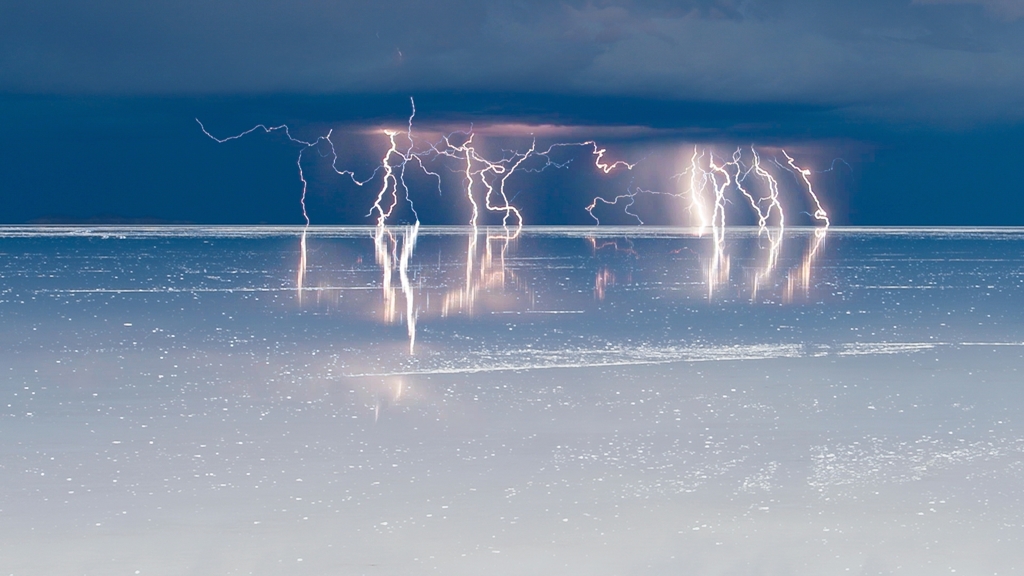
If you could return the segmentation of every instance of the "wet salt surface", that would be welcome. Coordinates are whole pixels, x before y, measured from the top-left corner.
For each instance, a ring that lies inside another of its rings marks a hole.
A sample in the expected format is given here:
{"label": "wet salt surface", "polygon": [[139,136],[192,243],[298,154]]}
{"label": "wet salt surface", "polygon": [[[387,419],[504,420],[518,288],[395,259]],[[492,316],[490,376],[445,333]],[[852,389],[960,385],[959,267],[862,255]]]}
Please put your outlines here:
{"label": "wet salt surface", "polygon": [[[403,286],[397,263],[388,293],[370,229],[314,229],[307,238],[307,269],[298,292],[299,235],[291,229],[12,229],[0,235],[0,574],[834,574],[1012,574],[1022,571],[1024,443],[1021,371],[1024,366],[1024,233],[1016,231],[831,231],[819,244],[809,231],[786,232],[777,266],[768,268],[769,241],[747,230],[726,235],[727,274],[713,270],[713,240],[670,230],[530,230],[510,244],[481,235],[474,246],[464,230],[418,230]],[[396,228],[386,246],[398,257],[413,232]],[[414,310],[415,341],[411,355],[408,309]]]}

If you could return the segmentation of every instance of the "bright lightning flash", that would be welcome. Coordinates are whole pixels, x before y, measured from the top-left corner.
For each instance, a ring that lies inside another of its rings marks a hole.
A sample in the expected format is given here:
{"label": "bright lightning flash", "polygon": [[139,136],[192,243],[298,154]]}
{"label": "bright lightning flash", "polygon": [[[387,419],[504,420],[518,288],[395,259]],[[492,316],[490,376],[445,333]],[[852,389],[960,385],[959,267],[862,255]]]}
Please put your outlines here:
{"label": "bright lightning flash", "polygon": [[[417,312],[410,265],[419,229],[419,219],[406,178],[410,165],[437,182],[437,193],[443,194],[441,174],[428,166],[440,163],[461,176],[463,191],[471,209],[469,224],[473,230],[467,249],[466,286],[445,298],[445,315],[451,310],[471,310],[478,290],[505,279],[504,255],[510,243],[518,237],[524,225],[523,213],[509,198],[508,181],[516,172],[540,172],[550,168],[565,168],[571,161],[556,162],[551,155],[557,150],[572,147],[588,150],[598,171],[606,175],[620,170],[633,171],[638,163],[606,160],[607,150],[593,140],[554,143],[539,151],[535,137],[523,152],[503,150],[499,158],[487,158],[472,131],[450,133],[430,142],[414,134],[415,102],[410,98],[411,112],[404,130],[384,129],[382,133],[388,145],[377,166],[365,179],[357,178],[355,171],[338,168],[339,158],[331,131],[310,141],[294,137],[287,125],[269,127],[261,124],[225,139],[213,136],[197,118],[203,133],[220,144],[260,131],[267,134],[279,132],[300,148],[296,161],[301,188],[300,204],[304,225],[300,241],[300,253],[296,285],[301,302],[307,266],[307,234],[310,222],[306,201],[309,185],[302,166],[306,150],[326,150],[333,170],[361,188],[373,181],[380,183],[367,216],[375,219],[374,246],[382,277],[384,319],[391,323],[398,317],[397,300],[399,290],[405,301],[404,320],[408,330],[410,353],[414,353]],[[630,186],[625,193],[609,198],[597,195],[585,209],[598,225],[597,207],[623,205],[623,212],[643,224],[635,203],[639,195],[658,195],[681,199],[696,224],[699,237],[710,228],[713,250],[707,269],[709,297],[718,286],[729,281],[729,257],[725,250],[726,210],[732,196],[744,199],[756,216],[759,235],[766,235],[770,245],[766,265],[754,275],[754,292],[770,279],[778,263],[786,221],[778,178],[765,167],[757,148],[737,149],[728,157],[711,149],[694,146],[686,169],[672,177],[680,186],[677,191],[648,190]],[[824,225],[816,231],[799,276],[790,276],[790,294],[797,285],[808,286],[811,266],[831,221],[811,183],[812,171],[798,166],[794,158],[782,149],[785,164],[776,160],[775,166],[791,172],[805,189],[814,210],[813,220]],[[484,212],[500,217],[501,233],[487,232],[485,257],[475,271],[478,229]],[[413,218],[412,225],[393,230],[398,207],[404,204]],[[603,298],[604,288],[615,281],[608,271],[595,282],[595,296]],[[495,260],[491,252],[494,240],[502,245]],[[397,288],[392,285],[395,270],[399,276]]]}

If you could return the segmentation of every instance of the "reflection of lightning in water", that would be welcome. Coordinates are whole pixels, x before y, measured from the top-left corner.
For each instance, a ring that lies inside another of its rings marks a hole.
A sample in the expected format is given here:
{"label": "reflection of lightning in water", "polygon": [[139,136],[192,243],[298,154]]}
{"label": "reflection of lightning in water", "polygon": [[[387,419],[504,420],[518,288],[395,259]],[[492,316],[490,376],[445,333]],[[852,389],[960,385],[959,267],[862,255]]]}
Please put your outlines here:
{"label": "reflection of lightning in water", "polygon": [[730,258],[725,249],[725,228],[716,226],[712,228],[712,256],[707,266],[706,272],[708,292],[708,297],[711,298],[718,286],[728,284],[730,277]]}
{"label": "reflection of lightning in water", "polygon": [[392,245],[396,242],[393,235],[387,228],[377,227],[374,237],[375,254],[376,260],[382,271],[382,287],[385,306],[383,313],[384,320],[389,323],[393,321],[394,314],[393,297],[393,292],[391,288],[393,268],[393,259]]}
{"label": "reflection of lightning in water", "polygon": [[414,352],[416,329],[416,312],[414,309],[414,294],[409,280],[408,271],[409,261],[414,250],[419,226],[418,221],[406,234],[403,243],[401,257],[399,263],[399,270],[400,282],[405,299],[406,305],[406,318],[407,330],[409,338],[409,345],[410,355]]}
{"label": "reflection of lightning in water", "polygon": [[[389,227],[377,226],[374,236],[375,255],[382,272],[383,308],[382,314],[385,322],[392,323],[397,320],[397,288],[393,287],[393,272],[397,266],[399,277],[399,286],[405,301],[405,319],[410,345],[410,354],[414,353],[416,330],[416,314],[414,292],[408,274],[409,263],[415,248],[419,227],[418,223],[404,228],[396,236]],[[401,253],[396,252],[401,244]]]}
{"label": "reflection of lightning in water", "polygon": [[[404,316],[412,354],[415,348],[417,310],[409,270],[419,228],[419,216],[414,206],[412,189],[405,179],[410,163],[437,182],[437,192],[441,195],[443,179],[431,162],[438,162],[450,169],[456,164],[471,211],[469,222],[473,229],[467,248],[465,285],[445,296],[442,316],[458,310],[472,313],[480,290],[505,285],[507,269],[503,260],[510,245],[521,233],[524,223],[523,213],[509,198],[509,178],[516,173],[536,173],[551,168],[564,168],[573,160],[555,160],[556,151],[574,147],[589,150],[595,168],[603,174],[635,169],[637,163],[606,160],[607,150],[592,140],[551,144],[540,150],[534,137],[525,151],[505,150],[495,159],[488,158],[472,130],[439,136],[435,141],[427,141],[414,134],[415,102],[410,98],[411,111],[404,130],[384,129],[388,147],[368,178],[360,180],[353,171],[338,168],[339,157],[331,131],[312,140],[296,139],[286,125],[268,127],[261,124],[239,134],[225,138],[214,137],[197,118],[203,133],[220,144],[260,131],[268,134],[279,132],[300,147],[296,163],[302,188],[300,203],[304,223],[296,281],[299,301],[306,287],[307,237],[310,221],[306,203],[309,184],[303,169],[304,152],[313,149],[330,158],[333,171],[361,187],[372,181],[379,183],[367,216],[375,219],[374,247],[382,275],[384,321],[395,322],[398,316],[398,290],[405,299]],[[780,258],[786,222],[779,181],[763,164],[757,148],[736,148],[730,158],[695,144],[685,169],[671,178],[680,185],[676,191],[665,192],[632,186],[614,197],[595,196],[585,209],[598,225],[597,206],[621,206],[624,213],[643,225],[637,202],[640,195],[664,196],[682,199],[701,236],[710,228],[711,253],[705,267],[708,297],[730,281],[730,258],[726,250],[727,209],[733,194],[738,194],[755,213],[759,236],[766,235],[769,245],[765,264],[754,274],[753,298],[771,280]],[[809,178],[813,172],[797,165],[794,158],[781,149],[785,163],[775,160],[774,166],[792,172],[806,192],[813,209],[812,219],[824,227],[816,230],[798,274],[789,274],[789,295],[799,287],[810,288],[810,271],[831,222]],[[478,262],[478,227],[485,213],[501,218],[501,234],[486,233],[484,257]],[[603,300],[606,287],[615,280],[607,269],[595,278],[595,298]],[[391,226],[404,213],[411,213],[413,225],[395,232]],[[398,272],[398,287],[394,287],[394,271]],[[495,244],[502,246],[495,259]]]}
{"label": "reflection of lightning in water", "polygon": [[[531,252],[517,255],[520,242],[532,247],[534,235],[514,239],[501,227],[478,230],[456,239],[445,232],[440,236],[447,239],[438,251],[436,273],[432,266],[423,267],[413,258],[422,258],[423,234],[431,234],[415,226],[374,228],[373,242],[377,266],[370,266],[375,280],[365,281],[365,265],[341,273],[352,276],[351,283],[320,285],[326,295],[337,288],[362,300],[345,299],[350,310],[364,310],[408,338],[409,353],[421,356],[415,363],[431,360],[416,348],[424,324],[451,322],[445,318],[493,316],[511,321],[533,323],[539,314],[571,313],[586,314],[610,307],[614,310],[641,291],[661,290],[655,298],[715,298],[751,295],[751,302],[790,303],[817,290],[813,283],[825,251],[826,228],[806,232],[789,230],[787,257],[783,259],[781,231],[769,226],[763,235],[714,228],[715,242],[694,237],[686,233],[667,233],[684,243],[674,254],[693,254],[676,259],[659,250],[653,255],[645,238],[664,238],[663,230],[637,236],[627,233],[618,238],[574,235],[583,259],[584,267],[562,252]],[[652,256],[658,262],[688,260],[687,269],[663,268],[634,282],[633,271],[646,269]],[[534,285],[564,292],[555,296],[542,292],[535,298]],[[757,255],[744,255],[751,243],[761,247]],[[311,261],[311,271],[321,273],[328,268]],[[387,412],[386,396],[381,395],[381,415]],[[753,290],[748,295],[745,288],[753,276]],[[795,244],[808,243],[802,255]],[[589,277],[570,276],[586,269]],[[750,277],[734,273],[749,269]]]}
{"label": "reflection of lightning in water", "polygon": [[474,315],[476,305],[482,291],[504,291],[511,277],[513,285],[519,288],[518,279],[507,266],[505,261],[507,254],[520,231],[513,231],[502,228],[503,232],[498,234],[488,233],[484,235],[485,241],[484,253],[477,259],[477,247],[479,232],[474,229],[470,234],[466,254],[466,259],[464,285],[456,290],[450,290],[445,294],[440,315],[444,317],[459,313]]}
{"label": "reflection of lightning in water", "polygon": [[[709,264],[708,277],[708,296],[711,297],[717,285],[722,284],[727,284],[729,280],[730,264],[729,256],[725,252],[724,242],[725,230],[725,195],[727,187],[732,183],[728,173],[723,166],[716,165],[713,153],[709,153],[708,160],[710,171],[707,175],[714,192],[715,200],[711,221],[713,248],[713,255]],[[717,176],[721,175],[721,182]]]}
{"label": "reflection of lightning in water", "polygon": [[[306,233],[311,222],[307,211],[306,202],[308,183],[305,177],[302,165],[303,154],[307,150],[315,147],[325,141],[329,142],[330,132],[326,136],[315,138],[312,142],[299,139],[292,136],[287,125],[283,125],[270,127],[260,124],[250,129],[236,135],[223,138],[214,137],[197,117],[196,121],[205,135],[219,143],[223,143],[240,138],[259,130],[269,134],[280,131],[284,134],[289,141],[304,146],[300,150],[296,162],[299,176],[302,186],[300,201],[301,210],[304,221],[304,227],[300,242],[300,262],[296,282],[298,298],[301,300],[306,269]],[[349,172],[352,177],[355,182],[354,174]]]}
{"label": "reflection of lightning in water", "polygon": [[767,283],[778,264],[778,260],[781,252],[784,231],[783,227],[780,223],[778,230],[774,231],[768,228],[764,230],[769,242],[769,252],[765,266],[755,274],[752,291],[752,299],[756,300],[761,285]]}
{"label": "reflection of lightning in water", "polygon": [[451,311],[465,311],[471,315],[476,298],[477,286],[474,282],[474,273],[478,236],[478,231],[474,228],[468,237],[468,243],[466,255],[464,286],[458,290],[450,291],[444,298],[441,315],[445,317],[449,315]]}
{"label": "reflection of lightning in water", "polygon": [[[782,246],[785,230],[785,215],[779,200],[779,190],[777,180],[761,166],[760,157],[756,149],[752,145],[750,149],[753,158],[751,166],[742,173],[743,167],[741,160],[741,150],[737,149],[734,153],[732,163],[736,171],[736,186],[748,200],[758,216],[758,235],[766,234],[769,242],[769,251],[765,266],[755,274],[753,284],[752,299],[756,299],[761,285],[768,282],[777,265]],[[768,196],[755,199],[751,193],[743,187],[743,182],[751,171],[763,180],[768,189]],[[776,214],[777,232],[767,227],[773,210]],[[762,209],[761,204],[768,202],[767,208]]]}
{"label": "reflection of lightning in water", "polygon": [[300,260],[297,273],[296,283],[298,298],[301,302],[307,268],[307,233],[311,222],[307,209],[308,180],[306,180],[302,164],[303,156],[306,150],[317,147],[325,143],[329,146],[333,158],[332,167],[337,174],[349,177],[354,184],[362,186],[374,178],[380,168],[375,169],[369,178],[362,180],[357,179],[354,172],[337,168],[337,162],[338,158],[334,144],[331,139],[332,131],[311,141],[303,140],[293,137],[287,125],[282,125],[270,127],[260,124],[241,133],[220,139],[208,132],[200,120],[195,118],[204,134],[218,143],[223,143],[241,138],[259,130],[268,134],[279,132],[283,133],[289,141],[303,146],[300,150],[296,160],[297,169],[302,188],[300,199],[300,205],[303,218],[304,226],[300,241]]}
{"label": "reflection of lightning in water", "polygon": [[385,378],[383,382],[378,386],[374,392],[375,399],[373,408],[374,414],[374,423],[378,422],[382,414],[386,412],[392,405],[398,404],[403,400],[403,396],[406,392],[404,379],[400,376],[391,376]]}
{"label": "reflection of lightning in water", "polygon": [[304,285],[304,280],[307,268],[307,241],[308,223],[302,232],[300,242],[300,259],[298,267],[296,283],[297,291],[297,298],[301,304]]}
{"label": "reflection of lightning in water", "polygon": [[[755,274],[753,291],[755,299],[760,286],[769,280],[778,262],[785,230],[785,216],[777,178],[763,166],[760,155],[755,147],[750,147],[751,160],[745,160],[743,148],[736,148],[729,161],[719,161],[714,151],[694,146],[687,169],[672,178],[686,184],[686,189],[675,193],[636,189],[609,199],[597,195],[585,209],[600,224],[594,211],[598,204],[615,205],[626,199],[624,213],[642,221],[632,210],[639,194],[671,196],[688,200],[686,209],[696,221],[698,235],[702,236],[707,228],[711,229],[712,253],[706,266],[708,296],[713,296],[716,286],[729,283],[730,261],[725,249],[726,212],[730,190],[736,190],[757,216],[758,235],[766,234],[769,242],[769,251],[764,268]],[[780,150],[787,161],[785,165],[777,161],[776,165],[797,175],[805,188],[814,209],[812,217],[827,229],[830,224],[829,218],[813,188],[810,178],[811,171],[797,166],[794,159],[784,150]],[[751,177],[760,182],[759,186],[767,192],[757,196],[751,188]],[[768,229],[773,219],[778,231]]]}
{"label": "reflection of lightning in water", "polygon": [[786,301],[792,302],[797,289],[803,289],[805,295],[809,293],[811,282],[811,277],[814,264],[824,243],[827,233],[827,228],[816,228],[813,233],[803,257],[801,264],[797,269],[800,272],[797,274],[790,272],[787,283],[785,297]]}
{"label": "reflection of lightning in water", "polygon": [[615,285],[615,276],[613,272],[606,267],[603,267],[597,274],[595,279],[594,294],[595,299],[602,302],[605,298],[607,287]]}
{"label": "reflection of lightning in water", "polygon": [[623,240],[627,245],[627,247],[622,249],[619,245],[617,240],[602,240],[599,242],[597,238],[593,236],[588,236],[587,239],[591,246],[593,254],[607,247],[611,247],[617,253],[619,252],[636,257],[638,256],[632,241],[628,237]]}
{"label": "reflection of lightning in water", "polygon": [[[586,239],[591,246],[592,254],[596,255],[600,251],[606,248],[612,248],[616,254],[623,254],[632,258],[639,258],[639,254],[636,250],[632,240],[628,237],[623,239],[626,247],[619,247],[619,240],[599,240],[593,236],[588,236]],[[607,266],[603,266],[596,274],[594,284],[594,299],[600,302],[605,299],[607,288],[616,284],[616,276],[612,270]],[[627,275],[625,281],[627,284],[631,282],[631,275]]]}

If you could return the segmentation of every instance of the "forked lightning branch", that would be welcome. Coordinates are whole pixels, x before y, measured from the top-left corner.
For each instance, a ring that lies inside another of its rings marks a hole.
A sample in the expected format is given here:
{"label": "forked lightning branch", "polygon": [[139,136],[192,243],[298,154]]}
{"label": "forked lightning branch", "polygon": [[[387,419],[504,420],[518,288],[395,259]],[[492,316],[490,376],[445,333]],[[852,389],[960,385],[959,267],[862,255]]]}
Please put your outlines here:
{"label": "forked lightning branch", "polygon": [[[609,152],[593,140],[551,143],[541,147],[534,135],[521,149],[503,149],[498,156],[488,157],[479,135],[471,129],[454,131],[433,139],[418,136],[414,128],[415,102],[410,98],[412,110],[404,130],[385,129],[379,134],[386,147],[378,163],[361,178],[353,170],[341,167],[333,130],[312,140],[297,139],[287,125],[269,127],[261,124],[234,136],[216,137],[197,119],[204,133],[221,144],[256,132],[281,133],[290,141],[301,146],[296,162],[301,188],[300,204],[306,225],[312,223],[305,204],[309,185],[302,167],[307,150],[324,150],[334,172],[357,186],[369,188],[368,214],[379,228],[395,224],[397,212],[404,205],[416,225],[420,223],[408,177],[413,170],[433,181],[441,194],[445,180],[436,166],[441,162],[447,171],[459,174],[460,188],[451,192],[465,199],[471,215],[467,224],[477,228],[485,212],[497,217],[508,234],[515,237],[525,223],[522,211],[511,196],[507,184],[516,173],[527,176],[550,170],[567,169],[573,160],[558,159],[557,153],[567,148],[577,148],[592,159],[593,168],[603,175],[641,169],[644,161],[608,160]],[[812,184],[812,171],[801,166],[782,148],[780,157],[768,158],[753,145],[722,154],[715,147],[694,145],[687,164],[659,189],[630,186],[622,193],[595,196],[583,209],[600,225],[595,209],[600,205],[616,206],[639,224],[644,224],[644,215],[636,210],[639,196],[662,196],[680,202],[700,235],[710,230],[715,236],[726,228],[726,204],[737,201],[749,207],[761,233],[771,226],[781,230],[787,223],[783,194],[806,197],[797,201],[809,207],[810,223],[826,229],[830,223],[828,214]]]}

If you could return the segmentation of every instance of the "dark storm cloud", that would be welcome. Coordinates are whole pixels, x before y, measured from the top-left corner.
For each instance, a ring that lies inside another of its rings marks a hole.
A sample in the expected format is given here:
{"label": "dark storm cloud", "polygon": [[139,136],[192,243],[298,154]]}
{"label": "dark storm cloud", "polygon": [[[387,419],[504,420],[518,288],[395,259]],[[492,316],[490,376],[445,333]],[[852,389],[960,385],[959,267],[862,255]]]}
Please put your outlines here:
{"label": "dark storm cloud", "polygon": [[1019,0],[916,0],[912,2],[813,2],[805,0],[694,0],[679,2],[429,2],[229,1],[141,2],[120,0],[92,3],[51,0],[34,2],[0,1],[0,90],[11,92],[145,94],[343,93],[473,91],[625,96],[711,102],[767,102],[835,106],[871,116],[949,121],[1024,118],[1020,94],[1024,89],[1024,3]]}

